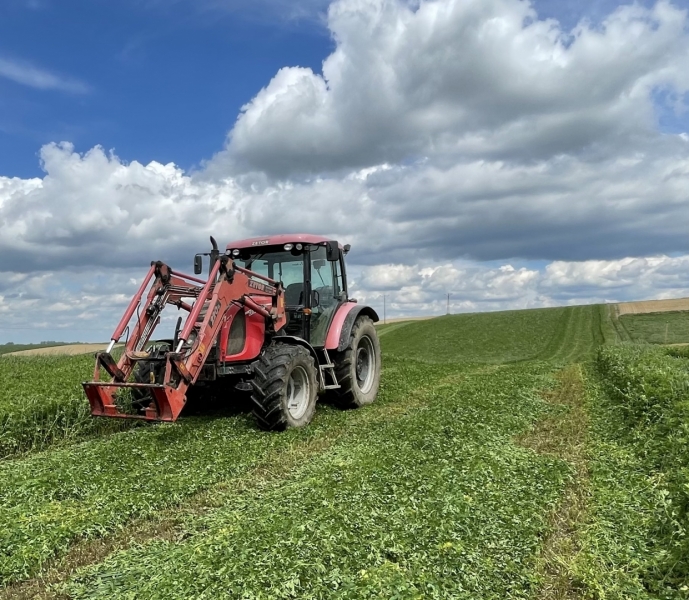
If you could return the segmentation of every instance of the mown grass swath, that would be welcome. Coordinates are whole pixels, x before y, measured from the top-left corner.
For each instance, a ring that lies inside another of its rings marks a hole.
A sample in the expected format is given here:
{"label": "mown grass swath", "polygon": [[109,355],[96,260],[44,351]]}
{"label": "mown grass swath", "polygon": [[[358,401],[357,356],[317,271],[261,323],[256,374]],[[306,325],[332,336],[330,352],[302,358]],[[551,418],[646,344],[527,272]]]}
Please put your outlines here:
{"label": "mown grass swath", "polygon": [[428,362],[451,362],[459,360],[478,363],[498,363],[532,358],[543,352],[554,336],[560,335],[568,318],[568,309],[557,308],[534,311],[522,311],[483,313],[441,317],[428,321],[416,321],[386,333],[381,341],[384,351],[397,356]]}
{"label": "mown grass swath", "polygon": [[610,344],[614,345],[625,341],[629,341],[629,334],[621,323],[617,315],[616,305],[611,304],[607,305],[599,305],[599,309],[601,318],[601,332],[605,344]]}
{"label": "mown grass swath", "polygon": [[565,462],[518,447],[512,440],[547,409],[536,391],[546,384],[547,367],[484,369],[445,381],[436,377],[421,407],[396,419],[382,420],[373,428],[355,428],[339,443],[285,480],[272,486],[228,498],[224,507],[208,515],[189,515],[181,526],[182,543],[153,541],[150,545],[119,554],[80,575],[66,587],[74,598],[181,598],[202,597],[281,598],[366,598],[421,597],[432,598],[529,597],[537,583],[532,577],[533,560],[551,511],[570,472]]}
{"label": "mown grass swath", "polygon": [[55,443],[78,440],[86,437],[118,431],[132,426],[130,422],[96,420],[91,418],[88,403],[84,397],[81,382],[89,378],[93,370],[93,356],[88,354],[79,356],[47,356],[25,357],[3,356],[0,361],[0,459],[18,453],[45,448]]}
{"label": "mown grass swath", "polygon": [[604,343],[604,321],[608,318],[601,305],[571,307],[565,310],[560,325],[555,331],[554,335],[550,337],[545,346],[534,358],[564,364],[588,360],[592,355],[593,350]]}

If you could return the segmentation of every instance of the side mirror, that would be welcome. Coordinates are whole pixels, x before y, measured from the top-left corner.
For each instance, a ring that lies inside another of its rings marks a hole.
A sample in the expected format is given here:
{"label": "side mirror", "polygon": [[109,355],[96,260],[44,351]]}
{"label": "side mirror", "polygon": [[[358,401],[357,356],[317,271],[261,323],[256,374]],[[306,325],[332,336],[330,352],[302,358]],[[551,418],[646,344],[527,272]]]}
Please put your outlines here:
{"label": "side mirror", "polygon": [[340,251],[339,246],[337,241],[327,241],[326,244],[326,256],[327,260],[332,262],[340,260]]}
{"label": "side mirror", "polygon": [[312,298],[311,307],[316,307],[320,305],[320,301],[319,292],[314,290],[313,292],[312,290]]}
{"label": "side mirror", "polygon": [[343,249],[344,255],[347,255],[349,252],[351,248],[351,245],[349,244],[347,244],[343,246]]}
{"label": "side mirror", "polygon": [[194,274],[201,274],[203,270],[203,259],[201,254],[197,254],[194,258]]}

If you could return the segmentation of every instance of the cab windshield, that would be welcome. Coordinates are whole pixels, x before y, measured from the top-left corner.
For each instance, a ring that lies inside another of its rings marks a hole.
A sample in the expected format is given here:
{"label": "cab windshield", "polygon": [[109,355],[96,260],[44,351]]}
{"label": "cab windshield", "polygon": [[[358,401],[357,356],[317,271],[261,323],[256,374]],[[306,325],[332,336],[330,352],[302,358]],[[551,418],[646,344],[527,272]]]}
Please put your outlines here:
{"label": "cab windshield", "polygon": [[277,252],[261,253],[246,258],[240,257],[240,265],[260,275],[266,276],[277,281],[281,281],[285,287],[291,284],[300,283],[304,283],[304,262],[303,255],[296,256],[290,252],[286,251],[281,251]]}

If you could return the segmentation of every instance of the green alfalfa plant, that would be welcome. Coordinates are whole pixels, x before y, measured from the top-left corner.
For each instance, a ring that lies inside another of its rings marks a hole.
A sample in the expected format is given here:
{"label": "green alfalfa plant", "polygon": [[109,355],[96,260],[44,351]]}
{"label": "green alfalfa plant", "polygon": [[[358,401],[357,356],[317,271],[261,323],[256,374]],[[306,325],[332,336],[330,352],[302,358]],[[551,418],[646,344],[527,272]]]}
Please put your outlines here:
{"label": "green alfalfa plant", "polygon": [[598,353],[596,364],[605,394],[600,405],[608,421],[607,430],[612,439],[634,454],[636,471],[642,466],[653,489],[653,506],[649,511],[653,516],[653,525],[650,529],[658,551],[652,553],[641,568],[647,587],[660,590],[664,584],[678,584],[689,579],[689,450],[689,370],[686,359],[674,357],[665,349],[644,346],[623,345],[612,348],[602,348]]}

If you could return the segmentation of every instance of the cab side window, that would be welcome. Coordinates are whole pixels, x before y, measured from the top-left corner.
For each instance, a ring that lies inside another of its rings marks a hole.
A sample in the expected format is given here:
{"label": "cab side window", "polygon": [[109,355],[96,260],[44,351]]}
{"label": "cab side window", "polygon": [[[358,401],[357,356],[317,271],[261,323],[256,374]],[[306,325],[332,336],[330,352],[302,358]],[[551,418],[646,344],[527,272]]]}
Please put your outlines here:
{"label": "cab side window", "polygon": [[333,267],[335,274],[335,281],[334,286],[335,296],[339,298],[340,294],[344,291],[344,284],[342,272],[342,268],[341,261],[337,261],[333,262]]}
{"label": "cab side window", "polygon": [[318,302],[321,307],[326,307],[334,302],[336,294],[333,278],[333,274],[332,263],[326,260],[326,252],[324,247],[320,247],[315,251],[311,252],[310,261],[311,259],[311,282],[312,290],[318,293]]}
{"label": "cab side window", "polygon": [[326,260],[326,248],[321,246],[310,253],[311,271],[311,287],[313,295],[312,306],[312,312],[310,320],[311,338],[311,344],[315,346],[322,346],[325,342],[328,325],[337,306],[337,285],[332,262]]}

